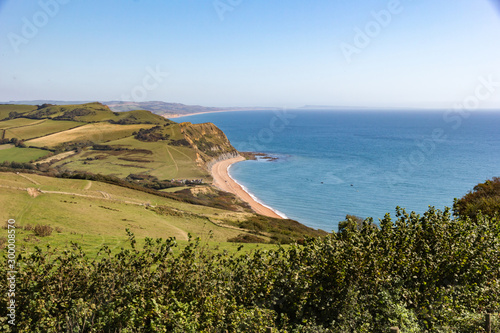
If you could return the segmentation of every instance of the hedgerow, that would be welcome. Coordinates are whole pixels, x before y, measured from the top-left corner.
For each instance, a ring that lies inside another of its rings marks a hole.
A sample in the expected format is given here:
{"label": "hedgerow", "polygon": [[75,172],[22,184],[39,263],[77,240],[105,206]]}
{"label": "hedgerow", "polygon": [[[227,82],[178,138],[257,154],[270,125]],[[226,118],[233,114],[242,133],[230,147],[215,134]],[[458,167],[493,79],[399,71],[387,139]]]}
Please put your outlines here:
{"label": "hedgerow", "polygon": [[[184,249],[173,252],[177,244],[175,239],[147,239],[143,248],[137,248],[134,235],[129,232],[130,248],[113,255],[105,245],[96,258],[89,258],[76,243],[62,252],[51,248],[39,249],[28,255],[19,255],[16,279],[16,326],[19,332],[263,332],[271,326],[275,332],[388,332],[390,326],[399,326],[403,332],[482,332],[484,313],[498,313],[500,308],[500,219],[478,215],[474,220],[453,217],[448,209],[442,211],[431,208],[422,216],[397,209],[395,221],[388,214],[375,229],[369,219],[360,227],[351,219],[339,232],[324,237],[304,240],[303,244],[241,254],[216,251],[197,239],[191,239]],[[4,305],[0,310],[3,331],[12,331]],[[9,268],[1,264],[0,275],[5,277]],[[494,330],[499,331],[498,316],[494,316]],[[1,294],[2,305],[7,303],[6,293]],[[2,289],[6,290],[6,279],[2,279]]]}

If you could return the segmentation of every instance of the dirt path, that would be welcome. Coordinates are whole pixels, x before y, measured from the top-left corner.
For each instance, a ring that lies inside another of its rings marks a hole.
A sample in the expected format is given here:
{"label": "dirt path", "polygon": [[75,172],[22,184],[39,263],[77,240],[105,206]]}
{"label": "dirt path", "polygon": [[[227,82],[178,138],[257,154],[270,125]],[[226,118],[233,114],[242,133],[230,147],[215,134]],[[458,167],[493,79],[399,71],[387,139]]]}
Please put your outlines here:
{"label": "dirt path", "polygon": [[34,184],[37,185],[41,185],[40,183],[29,177],[23,174],[19,173],[16,174],[28,180]]}
{"label": "dirt path", "polygon": [[58,194],[65,195],[74,196],[104,200],[122,203],[140,206],[145,206],[150,203],[145,203],[111,198],[109,194],[106,193],[107,197],[98,196],[94,195],[89,195],[69,192],[57,191],[51,191],[43,190],[32,188],[26,188],[3,185],[0,184],[0,188],[12,189],[14,190],[25,191],[33,197],[39,196],[41,194]]}
{"label": "dirt path", "polygon": [[175,166],[177,173],[179,170],[178,166],[175,160],[168,147],[169,146],[165,146],[165,148],[170,156]]}
{"label": "dirt path", "polygon": [[92,181],[89,180],[85,187],[84,186],[84,190],[89,190],[92,185]]}
{"label": "dirt path", "polygon": [[188,158],[191,162],[192,161],[194,160],[189,156],[183,152],[171,146],[170,145],[170,149],[172,149]]}
{"label": "dirt path", "polygon": [[108,193],[99,191],[105,197],[91,195],[59,191],[54,191],[40,190],[40,193],[45,194],[58,194],[74,196],[104,200],[129,204],[140,206],[144,206],[150,203],[147,203],[137,202],[119,199],[115,199],[111,197]]}

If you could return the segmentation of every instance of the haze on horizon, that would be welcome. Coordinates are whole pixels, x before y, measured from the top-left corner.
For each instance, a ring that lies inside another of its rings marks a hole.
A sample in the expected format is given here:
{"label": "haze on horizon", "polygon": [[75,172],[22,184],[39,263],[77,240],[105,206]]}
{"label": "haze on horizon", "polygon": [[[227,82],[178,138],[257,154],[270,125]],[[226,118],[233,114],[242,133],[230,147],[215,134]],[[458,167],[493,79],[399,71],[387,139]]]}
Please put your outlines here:
{"label": "haze on horizon", "polygon": [[44,0],[28,2],[0,0],[0,101],[23,100],[98,100],[161,101],[224,107],[237,106],[249,107],[256,106],[292,107],[314,105],[432,108],[449,108],[472,97],[478,98],[478,108],[500,108],[500,13],[497,0],[456,0],[451,5],[449,0],[371,0],[335,1],[319,0],[312,3],[296,0],[279,3],[261,0],[185,0],[181,1],[135,0],[121,1],[119,6],[109,0]]}

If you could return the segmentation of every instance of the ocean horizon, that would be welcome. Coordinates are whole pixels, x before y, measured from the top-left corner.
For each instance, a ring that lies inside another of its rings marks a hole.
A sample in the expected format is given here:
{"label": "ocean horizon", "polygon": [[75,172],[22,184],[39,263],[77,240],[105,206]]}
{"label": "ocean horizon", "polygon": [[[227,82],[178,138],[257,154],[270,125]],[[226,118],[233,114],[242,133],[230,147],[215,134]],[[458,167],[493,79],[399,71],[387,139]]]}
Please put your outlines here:
{"label": "ocean horizon", "polygon": [[347,214],[364,218],[373,217],[376,223],[388,213],[394,216],[396,205],[422,215],[431,205],[439,209],[452,206],[454,198],[461,198],[477,184],[500,174],[500,112],[488,111],[475,111],[465,114],[444,110],[323,110],[290,109],[278,111],[260,110],[210,113],[174,118],[178,122],[188,121],[194,123],[212,122],[224,132],[237,150],[265,153],[274,158],[236,163],[229,170],[230,176],[257,200],[283,216],[296,220],[308,226],[329,231],[337,231],[339,221],[344,220]]}

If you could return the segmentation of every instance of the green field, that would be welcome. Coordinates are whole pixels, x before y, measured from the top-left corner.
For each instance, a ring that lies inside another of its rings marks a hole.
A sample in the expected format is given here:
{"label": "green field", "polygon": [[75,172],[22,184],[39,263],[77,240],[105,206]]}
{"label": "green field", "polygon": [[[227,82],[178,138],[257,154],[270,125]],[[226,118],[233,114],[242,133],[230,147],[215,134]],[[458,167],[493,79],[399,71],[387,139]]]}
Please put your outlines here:
{"label": "green field", "polygon": [[[236,237],[245,231],[232,227],[222,227],[221,224],[228,225],[244,220],[253,214],[232,212],[208,207],[188,204],[142,192],[103,183],[85,180],[60,179],[30,174],[20,174],[0,172],[0,204],[3,208],[0,212],[0,220],[15,219],[18,226],[35,225],[40,224],[60,228],[61,233],[55,232],[49,237],[28,237],[31,233],[27,231],[18,239],[19,245],[30,249],[35,245],[49,244],[53,247],[65,246],[72,240],[77,241],[86,248],[93,251],[105,244],[119,248],[126,240],[125,228],[129,228],[140,240],[145,237],[162,238],[175,237],[181,241],[187,240],[189,234],[211,242],[227,242],[228,238]],[[159,215],[151,209],[158,205],[164,206],[174,211],[172,215]],[[220,244],[225,248],[234,248],[234,244]],[[31,188],[36,194],[21,190],[23,188]]]}
{"label": "green field", "polygon": [[39,147],[54,147],[67,142],[87,141],[91,141],[95,143],[101,143],[122,138],[132,135],[132,133],[142,128],[149,128],[155,125],[142,124],[126,125],[117,125],[104,122],[102,123],[95,123],[89,124],[68,130],[60,131],[57,133],[49,135],[25,142],[27,145]]}
{"label": "green field", "polygon": [[130,150],[114,151],[85,150],[78,154],[57,163],[55,165],[62,165],[66,168],[104,174],[114,175],[120,177],[125,177],[132,173],[146,173],[161,179],[211,179],[208,172],[199,167],[196,161],[196,151],[187,147],[179,147],[168,145],[164,142],[142,142],[137,140],[132,137],[122,139],[108,142],[105,143],[108,145],[129,149]]}
{"label": "green field", "polygon": [[2,120],[8,118],[10,113],[12,112],[16,112],[20,114],[28,113],[33,110],[34,110],[38,107],[37,106],[31,105],[25,105],[5,104],[0,104],[0,120]]}
{"label": "green field", "polygon": [[8,120],[2,121],[0,121],[0,129],[6,129],[18,127],[27,126],[39,123],[42,123],[46,121],[46,120],[22,118],[17,118],[15,119]]}
{"label": "green field", "polygon": [[48,151],[34,148],[24,148],[13,147],[6,149],[0,149],[0,162],[9,161],[13,162],[26,163],[39,158],[47,155],[51,152]]}
{"label": "green field", "polygon": [[[68,121],[57,121],[46,119],[40,120],[19,118],[13,120],[7,121],[5,126],[13,123],[25,123],[24,125],[14,126],[5,129],[5,138],[16,138],[26,140],[42,137],[55,133],[68,130],[83,125],[83,123]],[[4,122],[0,122],[1,126]]]}

